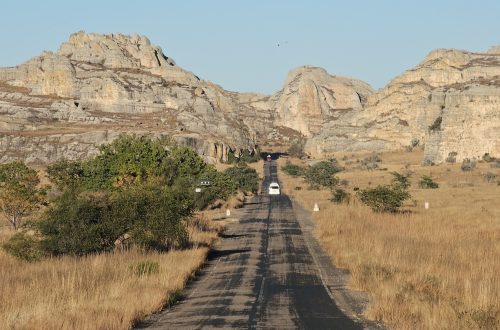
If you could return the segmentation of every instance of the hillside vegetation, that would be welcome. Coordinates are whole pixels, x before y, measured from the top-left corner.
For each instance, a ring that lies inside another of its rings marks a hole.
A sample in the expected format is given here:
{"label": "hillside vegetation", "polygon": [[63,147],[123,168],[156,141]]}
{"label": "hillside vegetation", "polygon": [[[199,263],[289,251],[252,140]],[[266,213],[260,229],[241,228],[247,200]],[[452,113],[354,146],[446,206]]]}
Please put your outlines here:
{"label": "hillside vegetation", "polygon": [[[206,163],[191,149],[178,146],[167,139],[153,140],[144,137],[124,135],[111,144],[102,146],[97,157],[83,161],[58,161],[39,173],[19,162],[0,165],[0,208],[4,216],[0,230],[0,307],[0,329],[126,329],[145,316],[161,308],[178,297],[186,282],[202,264],[223,223],[210,220],[211,208],[234,204],[231,199],[257,190],[258,172],[242,163],[221,171]],[[15,227],[10,219],[9,214],[18,214]]]}

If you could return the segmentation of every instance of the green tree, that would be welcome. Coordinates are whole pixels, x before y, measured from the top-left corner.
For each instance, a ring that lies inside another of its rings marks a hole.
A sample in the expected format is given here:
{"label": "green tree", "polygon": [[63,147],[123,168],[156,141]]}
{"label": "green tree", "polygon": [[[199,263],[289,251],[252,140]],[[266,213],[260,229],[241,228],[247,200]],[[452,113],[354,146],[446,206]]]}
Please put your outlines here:
{"label": "green tree", "polygon": [[47,167],[47,174],[50,181],[62,190],[70,186],[74,186],[78,184],[83,177],[83,165],[81,161],[74,161],[63,159],[51,164]]}
{"label": "green tree", "polygon": [[39,206],[43,192],[37,187],[40,182],[36,171],[28,167],[23,162],[17,161],[0,165],[0,210],[5,218],[16,231],[21,225],[24,219],[28,215]]}
{"label": "green tree", "polygon": [[43,252],[50,255],[84,255],[112,250],[117,239],[126,233],[130,234],[132,241],[139,246],[149,249],[165,250],[174,247],[182,247],[187,241],[188,236],[183,221],[193,213],[193,193],[188,191],[182,184],[172,187],[161,186],[149,184],[131,186],[116,192],[86,192],[80,193],[76,190],[72,189],[65,190],[54,202],[52,207],[48,210],[44,218],[36,224],[41,237],[39,244]]}
{"label": "green tree", "polygon": [[205,170],[207,165],[201,157],[192,149],[188,147],[178,147],[171,150],[169,155],[165,162],[165,164],[162,169],[163,173],[160,173],[165,176],[167,181],[167,185],[173,185],[177,179],[191,179],[194,184],[200,177]]}
{"label": "green tree", "polygon": [[163,174],[167,166],[168,152],[160,140],[152,140],[144,136],[128,135],[122,135],[110,144],[101,146],[99,155],[83,164],[83,180],[86,188],[95,190],[104,189],[111,189],[145,181],[149,178]]}
{"label": "green tree", "polygon": [[209,181],[211,185],[200,187],[201,191],[195,194],[195,203],[196,209],[200,210],[205,208],[212,203],[219,199],[226,200],[238,190],[238,183],[233,180],[226,172],[218,172],[213,165],[209,165],[200,176],[201,179]]}
{"label": "green tree", "polygon": [[54,205],[48,210],[44,218],[36,223],[42,238],[40,242],[41,249],[51,255],[83,255],[112,250],[115,240],[126,231],[128,223],[126,218],[111,219],[110,215],[112,210],[112,201],[109,193],[89,193],[79,194],[75,189],[67,190],[54,201]]}

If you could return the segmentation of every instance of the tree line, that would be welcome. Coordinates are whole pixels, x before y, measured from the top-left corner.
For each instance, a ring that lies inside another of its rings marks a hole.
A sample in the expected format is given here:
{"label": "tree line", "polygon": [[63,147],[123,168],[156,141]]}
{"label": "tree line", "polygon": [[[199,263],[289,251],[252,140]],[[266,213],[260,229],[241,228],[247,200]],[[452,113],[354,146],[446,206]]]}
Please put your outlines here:
{"label": "tree line", "polygon": [[[202,210],[218,200],[226,200],[238,191],[255,192],[258,187],[258,174],[242,162],[221,172],[207,163],[191,148],[179,146],[166,138],[152,140],[144,136],[122,135],[111,144],[100,146],[98,155],[88,160],[60,160],[48,166],[46,171],[51,185],[40,187],[40,179],[37,172],[19,161],[0,165],[0,211],[17,233],[2,245],[6,251],[26,260],[37,260],[46,256],[81,255],[110,251],[115,247],[115,241],[127,234],[133,244],[145,249],[165,250],[184,247],[188,242],[186,220],[197,210]],[[38,215],[29,221],[23,222],[31,214]],[[210,182],[201,188],[200,181]]]}

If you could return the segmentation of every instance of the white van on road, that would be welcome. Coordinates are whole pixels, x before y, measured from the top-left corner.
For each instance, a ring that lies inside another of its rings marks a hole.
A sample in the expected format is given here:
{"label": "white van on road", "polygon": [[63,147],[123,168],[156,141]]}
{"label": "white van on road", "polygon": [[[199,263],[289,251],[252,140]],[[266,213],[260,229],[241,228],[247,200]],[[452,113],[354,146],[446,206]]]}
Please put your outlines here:
{"label": "white van on road", "polygon": [[269,195],[280,195],[280,187],[278,183],[274,182],[272,182],[269,186]]}

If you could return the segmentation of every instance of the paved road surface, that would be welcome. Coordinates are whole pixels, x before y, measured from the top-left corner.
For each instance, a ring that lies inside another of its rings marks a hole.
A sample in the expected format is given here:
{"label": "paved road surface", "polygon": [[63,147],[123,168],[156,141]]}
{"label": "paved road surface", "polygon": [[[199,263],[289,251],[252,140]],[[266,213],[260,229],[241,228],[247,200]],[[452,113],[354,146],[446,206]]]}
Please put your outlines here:
{"label": "paved road surface", "polygon": [[243,328],[252,329],[362,329],[361,325],[345,316],[332,299],[321,279],[318,267],[315,262],[293,210],[291,201],[286,195],[270,196],[266,194],[269,183],[278,180],[277,175],[276,163],[273,161],[266,164],[263,194],[254,198],[245,208],[245,213],[238,224],[230,225],[224,235],[221,241],[210,254],[208,263],[198,280],[190,284],[186,290],[184,299],[162,313],[150,317],[138,328],[157,329]]}

